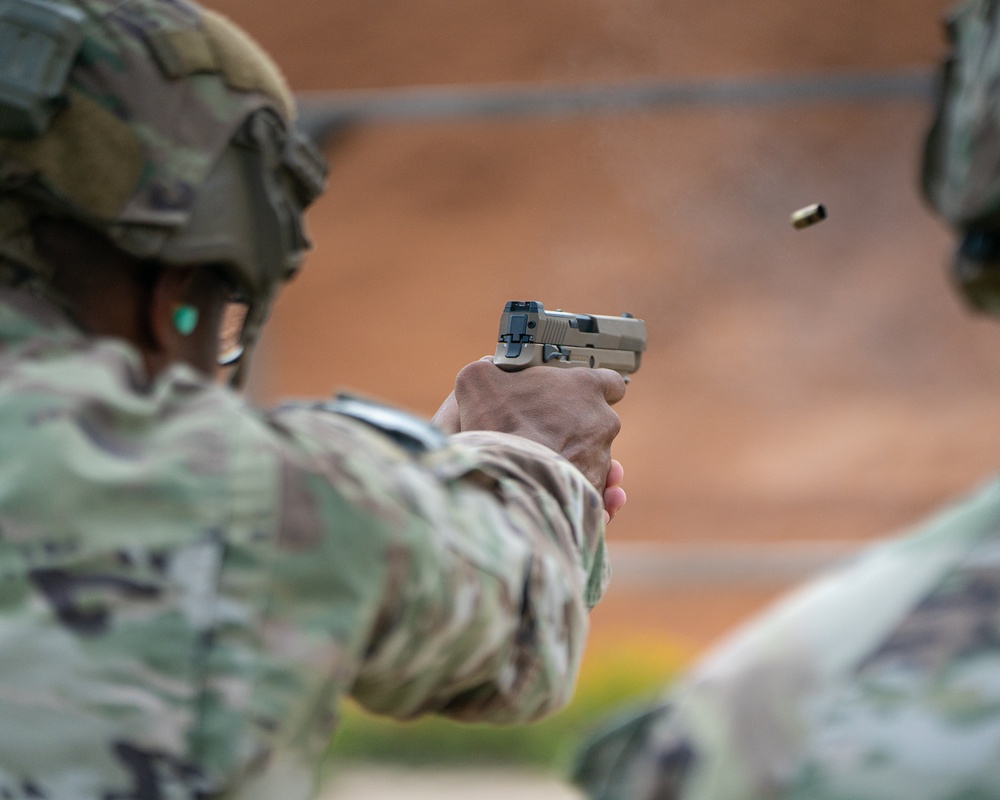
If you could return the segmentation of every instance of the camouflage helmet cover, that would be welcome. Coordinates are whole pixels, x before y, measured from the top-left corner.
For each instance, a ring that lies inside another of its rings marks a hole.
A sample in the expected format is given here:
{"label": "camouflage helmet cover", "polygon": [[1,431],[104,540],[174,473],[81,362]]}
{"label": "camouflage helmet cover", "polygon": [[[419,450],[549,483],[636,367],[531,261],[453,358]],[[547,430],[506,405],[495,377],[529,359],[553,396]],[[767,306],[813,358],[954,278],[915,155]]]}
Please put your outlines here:
{"label": "camouflage helmet cover", "polygon": [[326,169],[321,157],[293,128],[294,105],[282,75],[268,56],[244,33],[221,16],[185,0],[0,0],[0,263],[38,275],[46,270],[31,246],[30,220],[40,214],[70,217],[100,231],[128,254],[169,264],[217,263],[226,268],[261,322],[278,285],[293,274],[307,245],[301,222],[302,211],[321,191]]}

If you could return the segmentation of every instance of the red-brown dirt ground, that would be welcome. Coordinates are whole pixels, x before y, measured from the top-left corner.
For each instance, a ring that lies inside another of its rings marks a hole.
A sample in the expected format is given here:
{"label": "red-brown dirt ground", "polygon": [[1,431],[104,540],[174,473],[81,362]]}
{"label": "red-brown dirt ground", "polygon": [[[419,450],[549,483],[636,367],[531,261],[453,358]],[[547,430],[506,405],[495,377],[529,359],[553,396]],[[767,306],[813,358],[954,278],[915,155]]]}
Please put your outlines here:
{"label": "red-brown dirt ground", "polygon": [[[945,268],[951,237],[924,207],[917,191],[918,148],[931,111],[925,101],[899,98],[868,103],[826,100],[762,107],[737,106],[657,109],[604,114],[375,122],[350,128],[326,149],[331,163],[328,192],[310,214],[315,250],[304,272],[283,294],[259,358],[253,390],[263,402],[353,388],[430,415],[463,364],[493,350],[500,310],[507,299],[538,299],[549,307],[609,314],[630,311],[649,323],[649,351],[619,410],[624,423],[615,454],[625,464],[629,504],[609,530],[612,555],[634,541],[726,547],[772,542],[863,542],[901,527],[989,475],[1000,451],[995,399],[1000,395],[1000,327],[968,317],[948,285]],[[943,51],[942,0],[847,0],[814,6],[788,0],[549,0],[352,0],[268,3],[222,0],[211,4],[248,28],[281,62],[295,90],[393,89],[429,85],[601,85],[637,79],[757,78],[932,66]],[[624,573],[595,614],[594,638],[607,641],[622,632],[654,632],[700,647],[785,589],[793,579],[712,579],[634,584]],[[789,213],[818,200],[826,204],[830,219],[803,232],[790,228]]]}

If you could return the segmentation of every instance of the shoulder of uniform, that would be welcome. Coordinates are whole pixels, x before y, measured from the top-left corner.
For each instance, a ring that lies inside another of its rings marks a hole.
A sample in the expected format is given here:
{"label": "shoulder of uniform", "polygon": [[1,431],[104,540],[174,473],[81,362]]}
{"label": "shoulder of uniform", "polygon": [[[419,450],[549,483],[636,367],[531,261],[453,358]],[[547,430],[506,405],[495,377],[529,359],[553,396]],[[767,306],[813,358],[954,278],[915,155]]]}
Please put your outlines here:
{"label": "shoulder of uniform", "polygon": [[315,404],[314,408],[359,421],[383,434],[405,450],[415,454],[420,454],[441,449],[447,445],[447,438],[444,433],[427,421],[402,410],[365,398],[341,392],[335,399]]}

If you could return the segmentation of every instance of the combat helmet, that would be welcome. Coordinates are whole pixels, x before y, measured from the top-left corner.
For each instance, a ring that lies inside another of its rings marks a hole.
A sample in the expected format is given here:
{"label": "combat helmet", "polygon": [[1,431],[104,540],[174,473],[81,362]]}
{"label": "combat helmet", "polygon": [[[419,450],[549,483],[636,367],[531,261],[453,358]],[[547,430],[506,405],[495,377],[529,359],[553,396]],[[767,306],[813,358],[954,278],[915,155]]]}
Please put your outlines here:
{"label": "combat helmet", "polygon": [[925,143],[921,182],[925,196],[930,204],[961,236],[953,267],[953,278],[973,308],[1000,317],[1000,30],[998,26],[999,3],[995,0],[971,0],[961,4],[948,16],[946,27],[950,48],[941,73],[935,118]]}
{"label": "combat helmet", "polygon": [[309,244],[301,221],[304,209],[321,191],[327,170],[321,156],[294,127],[295,106],[281,72],[257,44],[224,17],[186,0],[0,0],[0,276],[4,281],[44,286],[48,268],[33,248],[30,225],[40,215],[69,218],[100,232],[124,252],[170,266],[212,264],[224,270],[249,309],[240,339],[243,348],[250,348],[281,284],[295,273]]}

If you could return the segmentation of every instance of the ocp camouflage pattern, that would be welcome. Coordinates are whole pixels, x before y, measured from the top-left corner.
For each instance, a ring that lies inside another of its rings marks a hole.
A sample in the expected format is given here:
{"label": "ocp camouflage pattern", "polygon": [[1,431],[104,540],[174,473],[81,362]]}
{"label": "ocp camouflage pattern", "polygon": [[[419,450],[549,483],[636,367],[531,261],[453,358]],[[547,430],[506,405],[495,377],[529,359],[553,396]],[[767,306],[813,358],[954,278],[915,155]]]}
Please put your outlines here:
{"label": "ocp camouflage pattern", "polygon": [[216,797],[297,800],[313,794],[317,767],[336,723],[338,699],[349,694],[372,710],[405,718],[429,712],[499,722],[526,720],[558,707],[570,696],[583,645],[589,607],[606,583],[601,497],[573,467],[549,450],[503,434],[461,433],[441,449],[414,454],[364,423],[301,405],[265,413],[180,366],[149,384],[137,353],[118,340],[86,338],[44,300],[3,288],[0,304],[0,797],[57,800],[157,800]]}
{"label": "ocp camouflage pattern", "polygon": [[1000,481],[994,481],[963,502],[941,512],[915,532],[881,545],[801,590],[723,643],[666,693],[661,703],[613,722],[580,754],[576,777],[594,800],[989,800],[1000,798]]}

